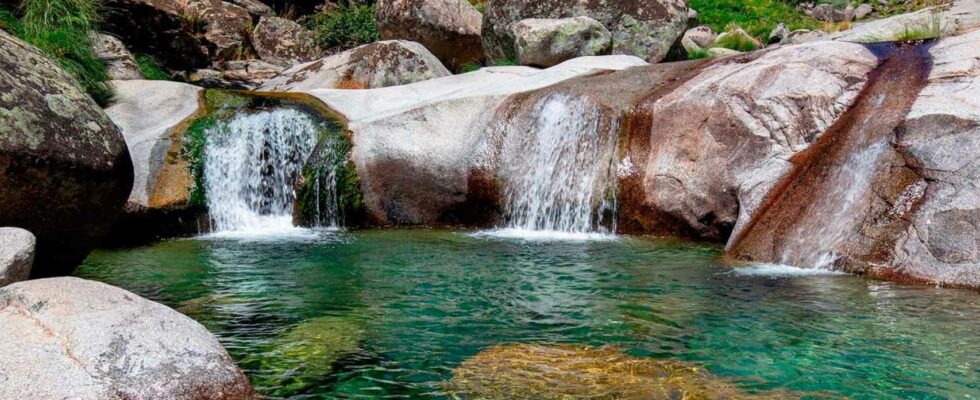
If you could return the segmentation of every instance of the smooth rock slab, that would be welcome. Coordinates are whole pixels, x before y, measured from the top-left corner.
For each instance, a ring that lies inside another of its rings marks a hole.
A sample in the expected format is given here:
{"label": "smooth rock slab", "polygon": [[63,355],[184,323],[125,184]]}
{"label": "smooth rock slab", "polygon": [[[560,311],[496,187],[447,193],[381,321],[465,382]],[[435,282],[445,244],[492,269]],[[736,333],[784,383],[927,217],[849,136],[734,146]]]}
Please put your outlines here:
{"label": "smooth rock slab", "polygon": [[17,282],[27,280],[29,277],[33,261],[36,241],[34,235],[27,231],[19,228],[0,228],[0,287]]}
{"label": "smooth rock slab", "polygon": [[217,340],[199,323],[163,305],[149,301],[125,290],[97,282],[74,278],[51,278],[18,283],[0,289],[0,368],[0,398],[41,400],[66,398],[86,400],[119,399],[239,399],[254,397],[254,392],[247,379]]}
{"label": "smooth rock slab", "polygon": [[603,55],[609,51],[611,44],[611,34],[601,23],[589,17],[580,17],[557,19],[525,19],[515,25],[514,32],[516,42],[517,60],[519,64],[541,67],[550,67],[570,59],[578,57]]}

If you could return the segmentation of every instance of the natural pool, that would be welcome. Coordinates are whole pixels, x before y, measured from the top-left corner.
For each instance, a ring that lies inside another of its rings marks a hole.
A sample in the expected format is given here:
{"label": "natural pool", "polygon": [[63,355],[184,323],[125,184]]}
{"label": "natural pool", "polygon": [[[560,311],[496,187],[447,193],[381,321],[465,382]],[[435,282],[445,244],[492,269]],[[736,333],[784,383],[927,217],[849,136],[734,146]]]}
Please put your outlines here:
{"label": "natural pool", "polygon": [[271,397],[320,398],[445,398],[444,384],[463,361],[492,346],[519,343],[614,345],[633,356],[676,359],[695,363],[747,390],[788,389],[856,399],[980,399],[980,296],[971,291],[900,285],[841,275],[806,275],[797,270],[755,268],[751,274],[735,273],[716,262],[720,247],[672,241],[621,237],[610,240],[548,241],[490,237],[464,232],[433,230],[369,230],[290,234],[272,237],[217,237],[169,241],[142,248],[95,251],[76,274],[116,285],[170,306],[198,320],[217,335],[260,392]]}

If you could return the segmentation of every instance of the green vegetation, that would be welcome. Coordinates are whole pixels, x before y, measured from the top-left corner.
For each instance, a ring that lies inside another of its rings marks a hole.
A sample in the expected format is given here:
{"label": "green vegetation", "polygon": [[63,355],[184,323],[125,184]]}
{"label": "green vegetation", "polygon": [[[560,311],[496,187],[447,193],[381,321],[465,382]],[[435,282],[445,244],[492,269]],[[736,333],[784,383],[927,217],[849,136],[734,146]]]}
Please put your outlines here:
{"label": "green vegetation", "polygon": [[698,48],[694,51],[687,51],[687,58],[690,60],[694,60],[698,59],[709,58],[713,55],[707,50]]}
{"label": "green vegetation", "polygon": [[[485,67],[483,64],[477,63],[467,63],[460,67],[458,73],[462,74],[463,73],[473,72],[481,69]],[[519,64],[516,60],[512,59],[504,59],[494,62],[491,66],[495,67],[500,66],[518,66]]]}
{"label": "green vegetation", "polygon": [[19,16],[10,10],[0,10],[0,22],[5,30],[38,48],[62,66],[68,73],[72,75],[89,95],[98,103],[104,106],[111,100],[113,93],[105,65],[97,58],[93,49],[91,34],[97,27],[100,3],[96,0],[24,0],[19,9]]}
{"label": "green vegetation", "polygon": [[145,79],[150,80],[169,80],[170,78],[169,74],[165,71],[161,65],[154,57],[145,54],[135,55],[136,62]]}
{"label": "green vegetation", "polygon": [[336,198],[337,214],[341,217],[340,224],[344,226],[359,222],[364,211],[365,207],[360,189],[360,181],[354,165],[349,156],[352,144],[339,123],[327,120],[321,130],[320,139],[303,171],[303,183],[297,191],[297,201],[299,205],[300,223],[307,225],[323,224],[329,221],[321,221],[317,210],[326,210],[332,206],[328,202],[335,194]]}
{"label": "green vegetation", "polygon": [[476,10],[482,14],[484,12],[487,0],[469,0],[470,4],[472,4],[476,9]]}
{"label": "green vegetation", "polygon": [[375,9],[373,5],[360,4],[356,2],[351,2],[347,4],[342,4],[329,12],[312,15],[302,19],[301,23],[314,32],[317,43],[321,49],[331,53],[338,52],[376,41],[380,39],[375,20]]}
{"label": "green vegetation", "polygon": [[739,27],[735,26],[730,26],[726,31],[727,34],[719,35],[718,39],[713,43],[711,47],[716,47],[725,48],[742,52],[754,51],[760,48],[760,43],[750,37],[739,31]]}
{"label": "green vegetation", "polygon": [[890,39],[897,41],[909,41],[931,39],[940,37],[945,34],[942,23],[942,19],[940,14],[932,14],[928,20],[918,24],[905,26],[903,31],[895,37]]}
{"label": "green vegetation", "polygon": [[780,0],[690,0],[690,7],[698,11],[701,23],[709,26],[716,31],[721,31],[732,26],[740,26],[751,35],[756,37],[767,38],[774,27],[781,22],[786,24],[790,30],[801,29],[820,29],[820,22],[796,10],[793,3]]}
{"label": "green vegetation", "polygon": [[202,209],[206,208],[206,197],[204,181],[204,165],[203,161],[207,132],[209,130],[218,124],[218,119],[212,115],[208,115],[197,119],[193,121],[184,134],[181,155],[188,163],[191,174],[194,180],[194,186],[190,194],[189,205],[194,208],[198,208]]}

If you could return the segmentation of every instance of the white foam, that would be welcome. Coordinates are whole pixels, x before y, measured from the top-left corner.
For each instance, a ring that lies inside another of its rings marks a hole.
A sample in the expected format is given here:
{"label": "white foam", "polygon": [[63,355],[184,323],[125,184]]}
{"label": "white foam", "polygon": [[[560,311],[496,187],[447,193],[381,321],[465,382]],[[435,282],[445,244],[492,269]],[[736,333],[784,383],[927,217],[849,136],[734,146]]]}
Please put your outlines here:
{"label": "white foam", "polygon": [[592,232],[572,232],[541,230],[534,230],[515,228],[503,228],[493,230],[481,231],[470,234],[471,236],[476,237],[508,239],[519,239],[529,241],[606,241],[617,240],[617,236],[612,234]]}
{"label": "white foam", "polygon": [[227,239],[245,241],[277,241],[310,240],[322,238],[323,233],[333,231],[328,229],[315,229],[293,226],[291,216],[267,216],[255,218],[247,229],[217,231],[196,237],[203,240],[215,239]]}
{"label": "white foam", "polygon": [[732,269],[729,273],[746,276],[761,276],[773,278],[788,278],[799,277],[822,276],[830,276],[847,275],[844,272],[831,270],[823,268],[803,268],[781,264],[760,263],[751,265],[746,267],[737,267]]}

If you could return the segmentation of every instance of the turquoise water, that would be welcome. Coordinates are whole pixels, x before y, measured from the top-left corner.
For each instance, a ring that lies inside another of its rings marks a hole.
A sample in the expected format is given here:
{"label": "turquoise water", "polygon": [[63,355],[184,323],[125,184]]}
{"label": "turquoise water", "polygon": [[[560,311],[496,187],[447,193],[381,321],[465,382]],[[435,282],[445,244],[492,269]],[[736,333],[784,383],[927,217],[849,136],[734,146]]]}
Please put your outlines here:
{"label": "turquoise water", "polygon": [[477,236],[467,232],[416,230],[382,230],[324,233],[288,238],[219,238],[170,241],[135,249],[95,251],[76,274],[119,286],[182,311],[214,331],[262,394],[272,397],[309,398],[445,398],[440,388],[462,361],[491,346],[514,343],[561,343],[617,346],[632,355],[691,361],[751,392],[780,388],[858,399],[980,399],[980,294],[970,291],[893,284],[840,275],[797,276],[793,270],[772,276],[760,268],[755,276],[738,273],[717,263],[720,247],[638,238],[576,242],[528,241]]}

